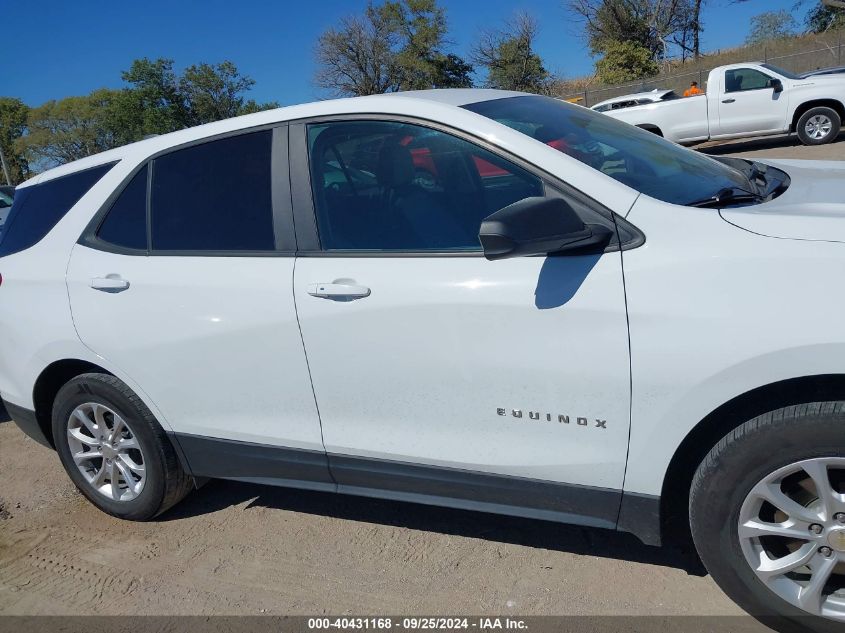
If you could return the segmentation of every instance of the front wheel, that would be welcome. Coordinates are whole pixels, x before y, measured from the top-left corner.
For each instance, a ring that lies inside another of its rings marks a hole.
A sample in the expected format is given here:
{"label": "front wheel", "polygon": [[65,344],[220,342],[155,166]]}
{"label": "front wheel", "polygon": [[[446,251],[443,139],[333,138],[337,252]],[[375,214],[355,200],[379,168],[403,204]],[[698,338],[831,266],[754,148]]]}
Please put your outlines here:
{"label": "front wheel", "polygon": [[775,623],[784,630],[842,631],[845,624],[845,402],[826,402],[787,407],[752,419],[725,436],[702,461],[692,482],[690,498],[690,520],[693,538],[701,559],[719,586],[749,613]]}
{"label": "front wheel", "polygon": [[799,118],[796,129],[799,140],[806,145],[819,145],[829,143],[836,139],[841,129],[841,118],[835,110],[827,107],[814,107],[807,111]]}
{"label": "front wheel", "polygon": [[61,462],[74,484],[96,507],[112,515],[129,520],[147,520],[161,513],[183,498],[190,491],[192,482],[180,466],[174,449],[163,430],[147,407],[122,381],[111,375],[91,373],[76,377],[61,388],[56,397],[53,409],[53,437]]}

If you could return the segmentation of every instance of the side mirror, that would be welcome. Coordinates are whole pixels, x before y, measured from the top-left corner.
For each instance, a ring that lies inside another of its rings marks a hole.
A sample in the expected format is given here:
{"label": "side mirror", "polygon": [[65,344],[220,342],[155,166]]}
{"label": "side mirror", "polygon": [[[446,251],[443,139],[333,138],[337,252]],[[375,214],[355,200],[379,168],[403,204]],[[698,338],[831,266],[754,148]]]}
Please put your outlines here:
{"label": "side mirror", "polygon": [[565,200],[551,197],[529,197],[501,209],[486,218],[481,225],[479,237],[485,256],[488,260],[495,260],[523,256],[557,253],[584,248],[590,246],[606,245],[614,233],[603,225],[586,225]]}
{"label": "side mirror", "polygon": [[774,93],[779,93],[783,91],[783,86],[781,80],[776,78],[772,78],[767,81],[767,87],[773,88]]}

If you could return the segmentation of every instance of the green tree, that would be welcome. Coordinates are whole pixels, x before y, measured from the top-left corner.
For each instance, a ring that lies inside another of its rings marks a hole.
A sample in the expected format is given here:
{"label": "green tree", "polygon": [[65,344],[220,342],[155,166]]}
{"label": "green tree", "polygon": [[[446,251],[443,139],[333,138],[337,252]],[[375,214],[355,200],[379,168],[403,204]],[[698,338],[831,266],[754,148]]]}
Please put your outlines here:
{"label": "green tree", "polygon": [[568,0],[569,10],[584,24],[584,35],[592,54],[602,54],[614,42],[633,42],[649,51],[653,59],[661,59],[670,55],[672,47],[677,47],[684,54],[688,52],[695,53],[700,45],[701,19],[701,0]]}
{"label": "green tree", "polygon": [[585,28],[585,36],[591,52],[595,54],[602,54],[613,42],[632,41],[657,55],[661,47],[660,41],[651,30],[648,19],[643,10],[643,4],[637,1],[623,0],[571,0],[570,9],[583,20]]}
{"label": "green tree", "polygon": [[845,27],[845,9],[836,7],[832,7],[818,2],[807,14],[806,19],[806,25],[809,30],[814,33],[821,33],[833,29],[837,29]]}
{"label": "green tree", "polygon": [[793,16],[786,10],[764,12],[752,17],[750,21],[750,31],[746,38],[746,44],[751,45],[758,44],[770,40],[794,36],[797,28],[797,24]]}
{"label": "green tree", "polygon": [[472,83],[472,66],[455,54],[445,51],[447,30],[446,12],[433,0],[389,0],[381,4],[370,3],[362,15],[345,17],[338,27],[330,27],[319,37],[315,50],[317,65],[314,81],[317,86],[339,96],[357,96],[403,90],[454,87],[469,87]]}
{"label": "green tree", "polygon": [[[30,169],[29,164],[24,153],[19,145],[18,141],[26,132],[29,109],[20,99],[9,97],[0,97],[0,144],[12,184],[18,184],[30,176]],[[0,171],[0,181],[5,183],[5,177]]]}
{"label": "green tree", "polygon": [[473,86],[473,80],[472,75],[474,71],[473,66],[456,54],[438,54],[432,61],[434,69],[431,87],[436,88],[469,88]]}
{"label": "green tree", "polygon": [[140,130],[141,137],[152,134],[162,134],[187,127],[190,117],[188,105],[180,91],[180,82],[173,68],[174,60],[162,58],[154,60],[143,58],[134,60],[128,70],[122,73],[122,79],[130,85],[131,98],[137,102],[133,106],[133,110],[142,118],[132,127]]}
{"label": "green tree", "polygon": [[397,37],[390,21],[370,3],[362,16],[350,16],[342,19],[339,27],[330,27],[319,36],[315,51],[318,66],[314,80],[316,85],[338,96],[357,96],[383,93],[398,90],[400,79],[393,49]]}
{"label": "green tree", "polygon": [[190,126],[275,107],[277,103],[262,104],[246,99],[245,94],[255,83],[252,79],[240,73],[232,62],[226,61],[219,64],[199,64],[191,66],[180,76],[173,71],[173,61],[168,59],[149,60],[145,58],[133,62],[131,68],[121,75],[130,86],[118,90],[100,89],[88,95],[50,101],[28,113],[28,134],[20,136],[15,145],[19,152],[34,164],[46,167],[74,160],[144,138],[148,135],[166,133]]}
{"label": "green tree", "polygon": [[28,119],[28,133],[18,139],[17,147],[25,153],[29,161],[47,166],[65,163],[116,147],[123,141],[122,132],[114,128],[110,114],[121,91],[102,89],[93,92],[89,95],[50,101],[30,111]]}
{"label": "green tree", "polygon": [[634,41],[608,43],[603,57],[596,64],[596,75],[605,84],[621,83],[654,76],[659,72],[659,65],[653,58],[649,50]]}
{"label": "green tree", "polygon": [[254,86],[255,82],[251,77],[240,74],[235,65],[228,60],[218,64],[202,63],[188,67],[179,80],[179,93],[186,106],[189,125],[197,125],[241,115],[246,102],[244,94]]}
{"label": "green tree", "polygon": [[484,32],[475,46],[473,56],[475,63],[487,69],[486,87],[542,93],[547,91],[551,76],[544,66],[542,59],[534,50],[533,45],[539,30],[537,22],[528,13],[519,13],[500,31],[493,30]]}
{"label": "green tree", "polygon": [[395,63],[400,90],[458,87],[467,87],[471,85],[472,66],[455,54],[443,52],[448,29],[445,10],[437,5],[436,0],[401,0],[387,2],[377,9],[395,32],[398,48],[395,53]]}

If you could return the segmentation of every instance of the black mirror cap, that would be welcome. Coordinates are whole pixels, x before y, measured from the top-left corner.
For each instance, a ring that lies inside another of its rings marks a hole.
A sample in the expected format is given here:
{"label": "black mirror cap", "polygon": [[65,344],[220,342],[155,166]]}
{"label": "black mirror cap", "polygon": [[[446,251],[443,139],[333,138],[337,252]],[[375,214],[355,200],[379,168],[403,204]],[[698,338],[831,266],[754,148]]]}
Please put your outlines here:
{"label": "black mirror cap", "polygon": [[783,92],[783,86],[782,81],[776,78],[768,79],[768,85],[773,88],[775,93]]}
{"label": "black mirror cap", "polygon": [[514,203],[490,215],[482,222],[479,237],[485,256],[488,260],[495,260],[523,256],[555,253],[608,242],[612,236],[611,230],[599,225],[587,226],[567,202],[561,198],[545,197],[529,197]]}

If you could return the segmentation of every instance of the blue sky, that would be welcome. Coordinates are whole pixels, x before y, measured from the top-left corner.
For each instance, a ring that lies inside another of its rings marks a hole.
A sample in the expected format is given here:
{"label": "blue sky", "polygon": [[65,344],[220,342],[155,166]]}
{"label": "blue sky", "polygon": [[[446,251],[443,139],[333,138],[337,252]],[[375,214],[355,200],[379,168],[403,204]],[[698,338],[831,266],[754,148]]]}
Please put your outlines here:
{"label": "blue sky", "polygon": [[[205,1],[171,0],[49,1],[38,3],[35,13],[31,3],[0,0],[0,14],[4,17],[3,62],[0,71],[0,95],[19,97],[32,106],[48,100],[88,92],[99,87],[121,87],[120,73],[139,57],[172,57],[179,69],[197,62],[217,62],[228,59],[258,82],[249,95],[259,101],[274,100],[286,105],[325,96],[312,85],[314,43],[321,32],[345,15],[361,12],[367,0]],[[459,54],[467,54],[480,29],[498,26],[518,10],[529,10],[542,25],[536,48],[550,69],[569,77],[589,74],[593,65],[573,18],[564,7],[565,0],[441,0],[449,19],[451,41]],[[734,46],[745,40],[750,16],[769,10],[792,9],[795,0],[752,0],[736,5],[727,0],[709,0],[704,16],[703,48],[709,50]],[[802,22],[804,10],[796,18]]]}

